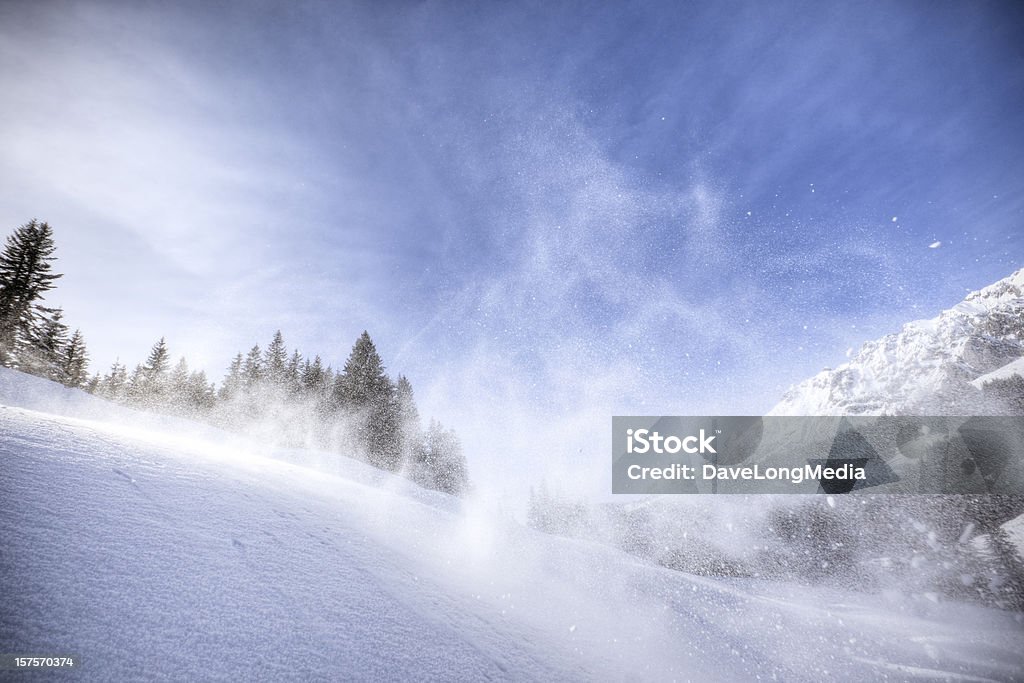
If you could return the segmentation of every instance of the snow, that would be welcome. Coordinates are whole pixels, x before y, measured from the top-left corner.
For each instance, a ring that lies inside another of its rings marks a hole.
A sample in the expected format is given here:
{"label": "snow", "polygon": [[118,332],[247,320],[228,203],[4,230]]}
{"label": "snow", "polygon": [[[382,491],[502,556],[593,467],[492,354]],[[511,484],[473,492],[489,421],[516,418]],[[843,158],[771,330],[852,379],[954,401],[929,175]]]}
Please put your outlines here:
{"label": "snow", "polygon": [[949,397],[970,401],[979,393],[970,383],[980,377],[1024,356],[1024,268],[1002,280],[969,295],[961,302],[931,319],[908,322],[899,332],[866,343],[855,354],[846,353],[850,360],[790,388],[768,415],[907,414],[963,414],[964,406],[951,403]]}
{"label": "snow", "polygon": [[1007,379],[1015,375],[1024,377],[1024,357],[1022,357],[1010,362],[995,370],[980,376],[971,382],[972,385],[980,389],[988,382]]}
{"label": "snow", "polygon": [[886,677],[958,680],[1013,680],[1024,672],[1022,624],[1013,614],[972,605],[836,590],[750,580],[713,580],[656,567],[604,546],[535,533],[489,509],[483,501],[457,501],[352,461],[336,464],[332,474],[294,463],[324,463],[328,454],[270,450],[211,428],[122,409],[42,380],[0,369],[0,564],[4,601],[0,614],[0,652],[77,653],[83,664],[70,677],[91,680],[241,680],[268,679],[375,680],[754,680],[868,680]]}

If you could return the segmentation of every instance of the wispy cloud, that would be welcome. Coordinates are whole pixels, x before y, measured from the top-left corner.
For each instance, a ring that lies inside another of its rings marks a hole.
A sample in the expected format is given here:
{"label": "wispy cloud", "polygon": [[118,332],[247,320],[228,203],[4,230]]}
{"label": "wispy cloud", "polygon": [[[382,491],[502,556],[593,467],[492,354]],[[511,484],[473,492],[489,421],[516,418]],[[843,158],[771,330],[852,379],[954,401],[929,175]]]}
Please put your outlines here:
{"label": "wispy cloud", "polygon": [[[140,360],[153,340],[166,334],[173,349],[217,374],[234,353],[282,328],[290,342],[339,366],[358,332],[370,328],[392,370],[410,374],[426,413],[439,416],[462,432],[478,479],[521,487],[550,468],[583,467],[586,491],[604,480],[607,419],[616,412],[757,412],[768,408],[785,384],[837,358],[847,346],[903,320],[919,298],[944,303],[967,284],[997,278],[1020,253],[1021,161],[1003,151],[1022,139],[1005,96],[978,96],[1022,74],[993,10],[945,9],[925,28],[913,7],[888,8],[883,21],[861,7],[827,11],[802,4],[693,8],[610,5],[582,13],[568,6],[348,5],[136,5],[9,3],[0,9],[0,86],[9,105],[0,109],[0,218],[11,228],[36,215],[56,225],[64,280],[55,298],[85,330],[98,363]],[[944,46],[954,37],[965,50],[947,54]]]}

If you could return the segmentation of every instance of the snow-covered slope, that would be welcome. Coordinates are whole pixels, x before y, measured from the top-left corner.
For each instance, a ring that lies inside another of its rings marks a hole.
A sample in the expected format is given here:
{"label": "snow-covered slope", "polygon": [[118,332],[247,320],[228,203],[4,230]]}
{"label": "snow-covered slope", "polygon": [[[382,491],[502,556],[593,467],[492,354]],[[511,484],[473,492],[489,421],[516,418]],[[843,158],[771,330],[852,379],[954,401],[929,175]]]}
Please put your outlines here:
{"label": "snow-covered slope", "polygon": [[969,409],[977,404],[980,392],[971,382],[1024,357],[1024,268],[1010,276],[968,296],[960,303],[932,319],[909,322],[898,332],[864,344],[851,360],[834,369],[826,370],[791,388],[768,415],[904,414],[918,412],[922,414],[949,414],[978,412]]}
{"label": "snow-covered slope", "polygon": [[1015,376],[1024,377],[1024,356],[990,372],[980,376],[970,383],[978,389],[984,388],[987,383],[999,380],[1005,380]]}
{"label": "snow-covered slope", "polygon": [[534,533],[475,504],[413,489],[403,481],[350,462],[333,475],[265,457],[252,445],[204,427],[115,409],[104,415],[102,402],[37,379],[0,371],[0,652],[73,653],[83,658],[76,671],[60,673],[60,680],[773,680],[1019,680],[1024,673],[1024,626],[1016,615],[975,606],[821,589],[749,580],[715,581],[655,567],[602,546]]}

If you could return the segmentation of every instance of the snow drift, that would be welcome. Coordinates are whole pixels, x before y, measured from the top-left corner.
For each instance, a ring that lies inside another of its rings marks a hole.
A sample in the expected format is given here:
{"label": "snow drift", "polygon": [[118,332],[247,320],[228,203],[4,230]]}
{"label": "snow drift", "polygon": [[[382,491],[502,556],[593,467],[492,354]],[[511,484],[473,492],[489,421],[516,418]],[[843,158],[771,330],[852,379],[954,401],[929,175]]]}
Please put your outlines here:
{"label": "snow drift", "polygon": [[657,679],[662,680],[859,680],[885,677],[963,680],[1013,680],[1024,672],[1020,616],[977,606],[886,596],[751,580],[712,580],[652,566],[608,547],[535,533],[486,509],[479,501],[460,502],[350,460],[331,475],[266,456],[295,457],[263,449],[207,427],[113,408],[90,396],[11,371],[0,370],[0,566],[4,599],[0,612],[0,651],[77,653],[83,664],[67,677],[94,680],[170,679],[555,680]]}

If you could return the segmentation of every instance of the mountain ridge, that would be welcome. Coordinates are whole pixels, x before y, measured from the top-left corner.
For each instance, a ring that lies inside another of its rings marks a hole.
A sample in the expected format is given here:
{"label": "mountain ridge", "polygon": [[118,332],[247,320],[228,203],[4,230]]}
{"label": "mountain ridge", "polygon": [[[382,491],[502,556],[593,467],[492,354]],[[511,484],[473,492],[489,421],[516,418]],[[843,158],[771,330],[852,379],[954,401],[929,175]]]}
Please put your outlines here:
{"label": "mountain ridge", "polygon": [[1024,358],[1024,271],[1023,267],[1004,279],[969,294],[960,302],[933,318],[907,322],[899,331],[865,343],[851,359],[833,369],[826,369],[791,387],[767,415],[804,415],[993,414],[1015,414],[1014,409],[997,397],[991,396],[977,380]]}

